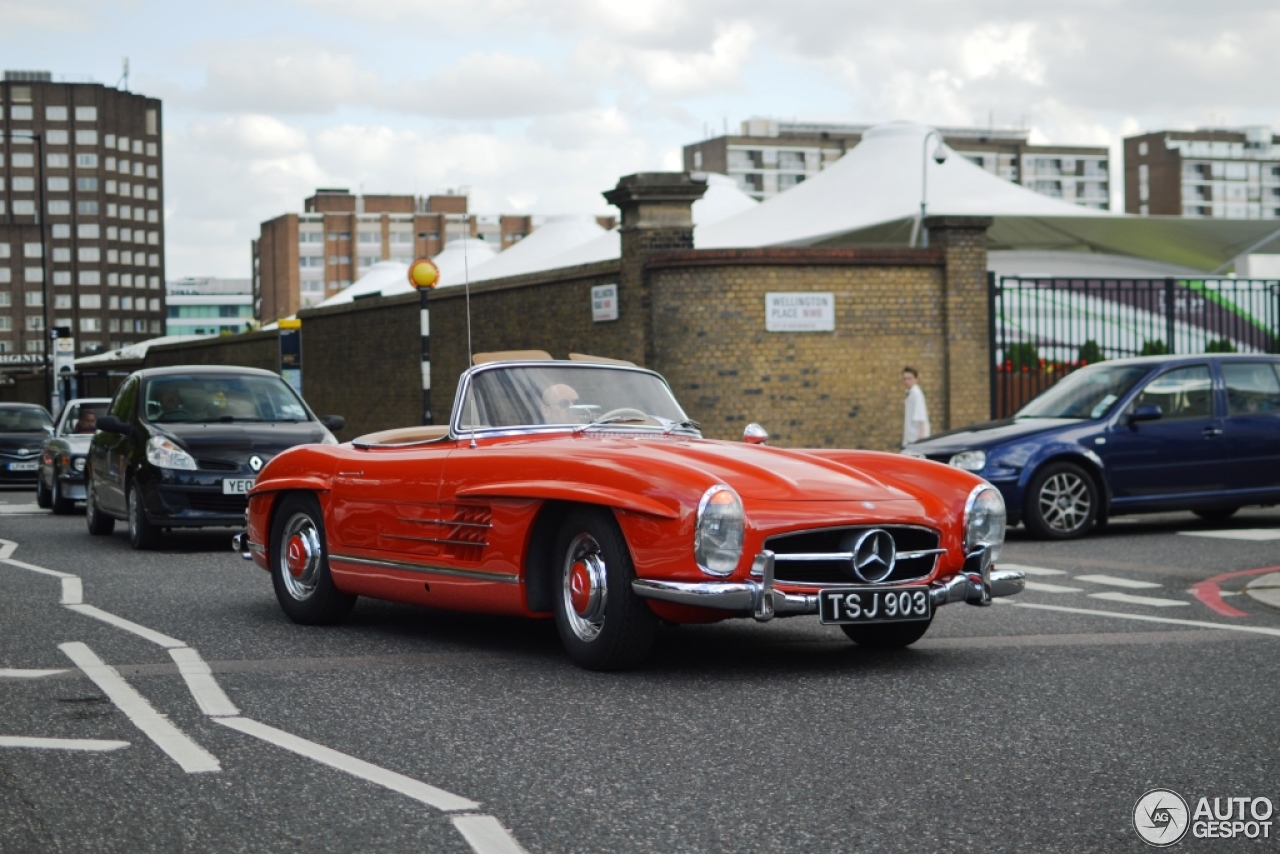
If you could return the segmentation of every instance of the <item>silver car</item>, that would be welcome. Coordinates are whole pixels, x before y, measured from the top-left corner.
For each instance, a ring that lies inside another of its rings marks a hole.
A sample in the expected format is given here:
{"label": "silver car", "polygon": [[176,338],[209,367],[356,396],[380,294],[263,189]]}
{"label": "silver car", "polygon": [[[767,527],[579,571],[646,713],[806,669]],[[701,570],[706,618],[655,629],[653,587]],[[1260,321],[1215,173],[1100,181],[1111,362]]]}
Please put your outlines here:
{"label": "silver car", "polygon": [[110,398],[83,398],[70,400],[62,409],[56,421],[53,434],[46,440],[41,454],[37,480],[37,504],[43,508],[51,508],[55,514],[66,514],[72,512],[75,502],[85,500],[86,493],[85,476],[86,454],[95,431],[97,418],[108,411]]}

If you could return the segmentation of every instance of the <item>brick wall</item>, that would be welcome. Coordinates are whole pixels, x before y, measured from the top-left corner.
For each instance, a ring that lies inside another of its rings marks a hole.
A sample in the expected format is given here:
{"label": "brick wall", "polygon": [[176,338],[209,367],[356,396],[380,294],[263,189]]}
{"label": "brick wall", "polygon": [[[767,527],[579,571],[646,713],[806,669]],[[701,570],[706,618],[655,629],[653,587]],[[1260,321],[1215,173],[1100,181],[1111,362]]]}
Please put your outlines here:
{"label": "brick wall", "polygon": [[[755,420],[767,429],[774,445],[898,449],[901,440],[903,413],[902,367],[909,363],[920,371],[921,386],[931,407],[942,393],[944,329],[942,302],[944,255],[940,249],[773,249],[688,251],[655,256],[648,268],[654,303],[654,368],[665,375],[690,416],[702,423],[705,436],[739,440],[746,424]],[[778,333],[765,331],[766,292],[833,292],[835,300],[835,332]]]}

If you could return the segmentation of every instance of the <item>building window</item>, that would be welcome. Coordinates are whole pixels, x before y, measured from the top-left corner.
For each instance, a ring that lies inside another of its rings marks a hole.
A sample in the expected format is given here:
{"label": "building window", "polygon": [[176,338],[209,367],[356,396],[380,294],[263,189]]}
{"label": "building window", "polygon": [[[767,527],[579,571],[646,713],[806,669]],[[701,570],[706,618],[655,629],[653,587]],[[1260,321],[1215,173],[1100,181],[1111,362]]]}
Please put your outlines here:
{"label": "building window", "polygon": [[149,135],[155,135],[158,131],[158,112],[154,109],[148,109],[145,114],[146,132]]}
{"label": "building window", "polygon": [[42,316],[38,315],[34,315],[25,317],[25,328],[29,331],[38,331],[44,329],[44,320]]}
{"label": "building window", "polygon": [[[10,117],[15,120],[31,120],[33,117],[33,108],[30,106],[26,106],[14,104],[11,108]],[[15,94],[12,100],[18,101],[17,95]]]}
{"label": "building window", "polygon": [[0,267],[0,283],[7,283],[11,282],[11,270],[6,267]]}
{"label": "building window", "polygon": [[69,167],[69,156],[64,153],[51,153],[46,155],[47,165],[49,168],[62,169]]}
{"label": "building window", "polygon": [[128,152],[130,148],[130,142],[128,137],[120,136],[118,139],[118,149],[124,152]]}
{"label": "building window", "polygon": [[77,226],[77,237],[81,239],[98,239],[100,235],[100,226],[96,223],[82,223]]}
{"label": "building window", "polygon": [[54,271],[53,276],[53,284],[56,286],[70,286],[72,279],[70,271]]}
{"label": "building window", "polygon": [[100,318],[90,317],[82,317],[80,320],[80,332],[98,332],[102,331],[101,322]]}
{"label": "building window", "polygon": [[381,244],[381,233],[376,231],[360,231],[358,234],[358,242],[361,244]]}
{"label": "building window", "polygon": [[24,243],[24,257],[29,258],[39,258],[43,257],[43,247],[41,243],[37,242]]}
{"label": "building window", "polygon": [[94,294],[82,294],[79,301],[81,309],[101,309],[101,296]]}
{"label": "building window", "polygon": [[35,205],[34,201],[28,200],[14,200],[12,204],[14,215],[35,215]]}
{"label": "building window", "polygon": [[132,310],[133,306],[133,302],[132,297],[128,296],[121,297],[121,306],[120,306],[122,310]]}
{"label": "building window", "polygon": [[75,135],[75,141],[76,145],[97,145],[97,134],[96,130],[76,130]]}
{"label": "building window", "polygon": [[35,188],[35,179],[30,176],[14,176],[12,179],[12,189],[16,192],[34,192]]}
{"label": "building window", "polygon": [[95,263],[101,261],[101,254],[99,248],[95,247],[90,247],[82,246],[77,249],[78,260],[83,263]]}
{"label": "building window", "polygon": [[[68,215],[71,213],[70,200],[50,200],[48,203],[48,213],[51,215]],[[85,202],[78,203],[82,206],[86,204]]]}
{"label": "building window", "polygon": [[42,267],[26,267],[24,270],[24,280],[29,283],[44,282],[44,271]]}
{"label": "building window", "polygon": [[67,145],[68,141],[68,132],[65,130],[54,130],[50,129],[45,131],[45,139],[47,144],[54,145]]}
{"label": "building window", "polygon": [[97,117],[97,110],[95,106],[77,106],[75,109],[75,121],[96,121]]}
{"label": "building window", "polygon": [[128,288],[133,286],[133,276],[129,273],[125,273],[121,275],[120,286]]}
{"label": "building window", "polygon": [[153,179],[158,178],[158,169],[156,165],[152,164],[148,164],[146,167],[146,177]]}
{"label": "building window", "polygon": [[130,161],[122,159],[118,161],[118,171],[124,174],[129,174],[130,170]]}
{"label": "building window", "polygon": [[54,247],[52,251],[52,258],[55,263],[69,263],[71,260],[71,251],[70,247]]}
{"label": "building window", "polygon": [[73,308],[71,294],[60,294],[55,296],[54,301],[54,306],[55,310],[69,310]]}
{"label": "building window", "polygon": [[99,188],[99,183],[97,177],[82,177],[77,178],[76,185],[78,191],[83,191],[96,192]]}
{"label": "building window", "polygon": [[12,166],[15,168],[34,168],[35,164],[34,155],[29,153],[14,153],[12,156]]}
{"label": "building window", "polygon": [[70,239],[70,225],[63,223],[61,224],[53,224],[51,227],[51,234],[54,239]]}
{"label": "building window", "polygon": [[148,260],[147,262],[149,266],[155,267],[159,267],[159,254],[153,253],[148,255]]}
{"label": "building window", "polygon": [[78,167],[93,168],[97,168],[98,164],[98,157],[96,154],[82,153],[76,153],[76,164]]}
{"label": "building window", "polygon": [[68,192],[70,189],[70,179],[66,177],[49,177],[47,180],[47,188],[49,192]]}
{"label": "building window", "polygon": [[132,150],[134,154],[139,154],[139,155],[143,153],[143,144],[141,140],[137,140],[135,139],[132,144]]}
{"label": "building window", "polygon": [[146,145],[146,154],[151,157],[154,157],[158,155],[158,148],[156,142],[148,142]]}
{"label": "building window", "polygon": [[90,215],[97,215],[99,212],[99,203],[95,200],[82,200],[77,202],[77,212],[81,214]]}
{"label": "building window", "polygon": [[158,298],[153,298],[149,300],[149,310],[154,312],[155,311],[159,311],[160,307],[160,302]]}
{"label": "building window", "polygon": [[[28,353],[44,353],[44,344],[43,340],[36,339],[38,340],[27,340],[25,343],[25,348]],[[42,328],[42,325],[37,327],[28,327],[31,329],[37,329]],[[38,320],[42,320],[42,318],[35,318]]]}
{"label": "building window", "polygon": [[83,270],[79,272],[79,281],[80,285],[91,285],[96,286],[101,284],[101,275],[99,271],[93,270]]}
{"label": "building window", "polygon": [[42,307],[44,304],[43,293],[39,291],[29,291],[24,294],[25,300],[25,305],[30,308],[35,307]]}

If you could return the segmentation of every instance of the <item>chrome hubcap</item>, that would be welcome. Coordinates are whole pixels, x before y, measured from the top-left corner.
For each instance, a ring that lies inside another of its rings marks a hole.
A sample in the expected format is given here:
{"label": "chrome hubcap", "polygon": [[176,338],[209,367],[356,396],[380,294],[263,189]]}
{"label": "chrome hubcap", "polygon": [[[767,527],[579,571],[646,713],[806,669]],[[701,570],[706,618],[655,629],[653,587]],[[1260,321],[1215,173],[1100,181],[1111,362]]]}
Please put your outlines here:
{"label": "chrome hubcap", "polygon": [[1088,486],[1080,476],[1065,472],[1051,476],[1044,484],[1038,497],[1039,508],[1046,525],[1052,530],[1065,533],[1076,531],[1085,524],[1092,506]]}
{"label": "chrome hubcap", "polygon": [[607,599],[607,567],[600,553],[600,546],[589,534],[579,534],[571,543],[565,558],[562,581],[562,592],[567,620],[571,629],[579,639],[588,642],[594,640],[600,633],[604,625]]}
{"label": "chrome hubcap", "polygon": [[300,601],[307,599],[315,592],[319,581],[319,570],[322,552],[317,528],[310,516],[304,513],[298,513],[291,517],[285,526],[283,538],[283,553],[276,558],[280,564],[280,576],[291,597]]}

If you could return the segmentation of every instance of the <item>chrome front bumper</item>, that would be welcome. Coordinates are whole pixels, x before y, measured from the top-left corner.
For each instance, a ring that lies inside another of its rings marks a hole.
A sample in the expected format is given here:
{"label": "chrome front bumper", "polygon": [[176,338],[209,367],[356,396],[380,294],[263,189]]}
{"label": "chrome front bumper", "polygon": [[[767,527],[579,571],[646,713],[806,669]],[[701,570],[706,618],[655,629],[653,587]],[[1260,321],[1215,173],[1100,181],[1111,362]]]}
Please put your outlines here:
{"label": "chrome front bumper", "polygon": [[[755,556],[751,575],[760,579],[743,582],[687,582],[636,580],[632,582],[633,589],[640,597],[692,606],[737,612],[763,622],[778,616],[812,615],[819,613],[818,594],[788,594],[774,588],[774,552],[765,550]],[[961,573],[946,582],[934,582],[929,585],[933,608],[957,601],[979,606],[989,605],[993,598],[1014,595],[1023,591],[1026,576],[1022,571],[993,569],[985,547],[970,554]]]}

